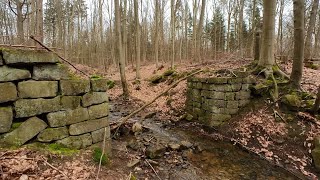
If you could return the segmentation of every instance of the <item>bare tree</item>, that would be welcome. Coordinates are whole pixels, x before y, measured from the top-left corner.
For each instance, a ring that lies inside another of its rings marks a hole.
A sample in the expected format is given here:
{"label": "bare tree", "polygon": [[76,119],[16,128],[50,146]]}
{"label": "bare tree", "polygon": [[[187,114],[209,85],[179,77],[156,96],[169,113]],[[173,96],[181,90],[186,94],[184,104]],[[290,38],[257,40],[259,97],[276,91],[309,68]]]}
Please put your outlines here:
{"label": "bare tree", "polygon": [[135,45],[136,51],[135,49],[136,66],[136,78],[139,79],[141,78],[140,71],[140,52],[141,54],[140,47],[140,28],[139,21],[138,4],[138,0],[134,0],[134,9],[135,25]]}
{"label": "bare tree", "polygon": [[316,14],[318,10],[319,2],[319,0],[314,0],[313,2],[312,9],[310,13],[308,29],[307,30],[307,34],[305,44],[305,51],[304,58],[308,60],[312,58],[312,35],[314,31],[316,19]]}

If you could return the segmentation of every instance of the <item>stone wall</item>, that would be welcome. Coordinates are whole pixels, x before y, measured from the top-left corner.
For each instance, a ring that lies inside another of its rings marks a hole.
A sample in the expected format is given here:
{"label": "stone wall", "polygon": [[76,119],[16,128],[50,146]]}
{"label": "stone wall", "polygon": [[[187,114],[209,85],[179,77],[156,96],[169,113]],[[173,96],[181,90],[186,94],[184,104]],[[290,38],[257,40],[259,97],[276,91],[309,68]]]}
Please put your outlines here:
{"label": "stone wall", "polygon": [[80,149],[102,141],[103,141],[105,127],[107,131],[108,140],[110,136],[110,131],[108,117],[108,108],[107,83],[107,79],[85,79],[77,78],[69,72],[68,68],[60,63],[59,59],[51,53],[40,51],[16,49],[8,49],[0,48],[0,138],[1,144],[20,146],[31,141],[37,141],[47,143],[58,143],[68,147]]}
{"label": "stone wall", "polygon": [[225,122],[238,113],[239,109],[247,105],[250,101],[250,94],[249,85],[253,83],[253,80],[244,73],[239,73],[234,77],[211,77],[204,75],[194,77],[187,79],[187,91],[186,110],[189,115],[192,115],[192,118],[196,120],[209,126],[218,126]]}

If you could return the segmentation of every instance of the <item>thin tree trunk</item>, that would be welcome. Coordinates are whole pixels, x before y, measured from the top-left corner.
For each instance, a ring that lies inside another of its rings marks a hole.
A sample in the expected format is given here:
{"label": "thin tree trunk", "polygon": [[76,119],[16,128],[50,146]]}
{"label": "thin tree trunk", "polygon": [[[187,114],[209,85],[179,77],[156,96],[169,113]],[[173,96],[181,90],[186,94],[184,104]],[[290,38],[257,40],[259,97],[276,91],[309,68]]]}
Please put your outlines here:
{"label": "thin tree trunk", "polygon": [[244,4],[244,0],[240,0],[240,5],[239,16],[239,20],[238,24],[239,22],[238,35],[238,45],[240,52],[240,56],[242,59],[243,55],[243,43],[244,45],[243,38],[243,16]]}
{"label": "thin tree trunk", "polygon": [[140,71],[140,40],[140,30],[139,19],[138,4],[138,0],[134,0],[134,9],[135,25],[135,45],[136,51],[135,49],[136,65],[136,79],[140,79],[141,78]]}
{"label": "thin tree trunk", "polygon": [[155,0],[155,54],[156,68],[160,67],[159,66],[159,11],[160,9],[159,0]]}
{"label": "thin tree trunk", "polygon": [[171,42],[172,40],[171,49],[172,53],[171,54],[171,66],[172,70],[174,68],[175,60],[175,0],[171,0],[171,18],[170,22],[171,32]]}
{"label": "thin tree trunk", "polygon": [[305,46],[305,52],[304,57],[307,61],[308,60],[312,58],[312,35],[314,31],[316,19],[316,15],[318,8],[319,4],[319,0],[314,0],[313,3],[312,8],[309,19],[309,26],[308,26],[306,39]]}
{"label": "thin tree trunk", "polygon": [[196,53],[197,61],[200,62],[202,58],[201,57],[201,39],[203,27],[204,14],[205,12],[206,0],[202,0],[200,16],[200,18],[197,30],[197,38],[196,42],[197,40]]}

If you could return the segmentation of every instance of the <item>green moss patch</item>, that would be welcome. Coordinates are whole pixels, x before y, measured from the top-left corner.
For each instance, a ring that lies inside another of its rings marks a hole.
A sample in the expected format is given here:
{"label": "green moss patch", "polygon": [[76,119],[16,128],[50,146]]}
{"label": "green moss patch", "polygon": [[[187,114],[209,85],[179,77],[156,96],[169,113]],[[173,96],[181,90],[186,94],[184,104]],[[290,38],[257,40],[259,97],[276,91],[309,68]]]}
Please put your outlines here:
{"label": "green moss patch", "polygon": [[93,159],[95,163],[99,164],[100,163],[100,159],[101,159],[101,163],[102,165],[106,165],[109,164],[110,161],[109,160],[108,156],[102,152],[101,148],[95,148],[92,155],[93,155]]}

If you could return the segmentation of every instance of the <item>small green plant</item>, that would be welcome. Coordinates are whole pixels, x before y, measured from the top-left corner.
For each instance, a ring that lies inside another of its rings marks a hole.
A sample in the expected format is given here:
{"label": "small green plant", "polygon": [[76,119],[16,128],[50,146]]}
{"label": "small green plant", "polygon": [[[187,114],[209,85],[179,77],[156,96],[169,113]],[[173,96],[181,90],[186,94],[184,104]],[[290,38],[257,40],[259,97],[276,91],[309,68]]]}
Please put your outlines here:
{"label": "small green plant", "polygon": [[109,163],[109,159],[107,155],[102,152],[101,148],[95,148],[93,152],[93,158],[94,162],[98,163],[99,164],[100,162],[100,158],[101,160],[101,164],[103,165],[107,165]]}
{"label": "small green plant", "polygon": [[17,129],[22,123],[23,122],[14,122],[11,127],[11,130]]}
{"label": "small green plant", "polygon": [[111,80],[109,80],[107,81],[108,89],[112,89],[115,85],[115,82]]}
{"label": "small green plant", "polygon": [[90,77],[92,79],[101,79],[103,77],[101,75],[95,74]]}

